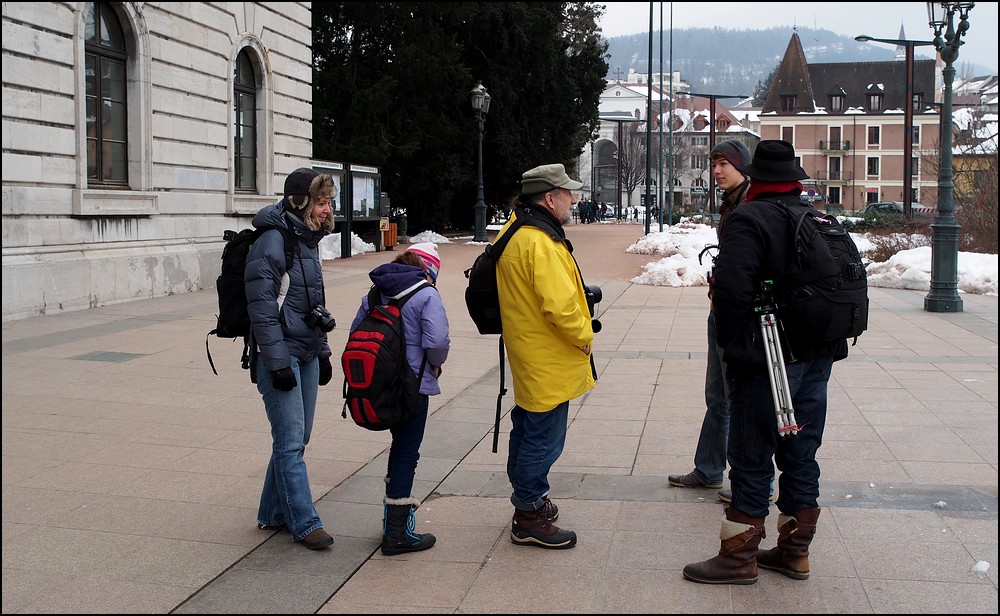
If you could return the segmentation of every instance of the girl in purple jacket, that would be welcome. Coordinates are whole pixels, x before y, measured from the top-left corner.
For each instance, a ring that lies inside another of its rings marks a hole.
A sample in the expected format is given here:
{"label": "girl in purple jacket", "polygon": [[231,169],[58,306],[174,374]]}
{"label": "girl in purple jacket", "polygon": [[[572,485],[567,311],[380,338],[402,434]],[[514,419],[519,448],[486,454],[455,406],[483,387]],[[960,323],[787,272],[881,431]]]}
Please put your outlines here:
{"label": "girl in purple jacket", "polygon": [[[421,502],[412,496],[413,483],[428,414],[429,396],[441,394],[438,379],[450,348],[449,325],[445,309],[436,286],[426,286],[414,294],[402,307],[401,311],[407,347],[407,360],[415,375],[422,374],[418,407],[405,422],[390,430],[392,441],[389,452],[384,503],[382,554],[391,555],[424,550],[434,546],[435,536],[429,533],[419,534],[415,532],[415,510]],[[441,264],[435,244],[426,242],[413,245],[390,262],[376,268],[368,275],[380,292],[384,302],[403,296],[425,281],[435,285]],[[369,309],[367,293],[350,328],[353,333]]]}

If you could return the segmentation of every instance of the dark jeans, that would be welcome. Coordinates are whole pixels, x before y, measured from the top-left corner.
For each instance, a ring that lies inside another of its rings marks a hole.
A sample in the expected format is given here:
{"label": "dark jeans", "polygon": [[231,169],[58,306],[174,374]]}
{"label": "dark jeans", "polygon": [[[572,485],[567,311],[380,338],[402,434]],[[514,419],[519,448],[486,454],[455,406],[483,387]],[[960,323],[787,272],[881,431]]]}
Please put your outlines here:
{"label": "dark jeans", "polygon": [[511,411],[512,429],[510,434],[507,473],[513,488],[511,501],[515,508],[524,511],[535,511],[544,505],[543,497],[549,493],[548,473],[562,452],[565,442],[568,420],[569,400],[546,412],[529,412],[515,405]]}
{"label": "dark jeans", "polygon": [[768,493],[773,474],[772,456],[779,472],[778,510],[790,516],[801,510],[818,507],[820,469],[815,457],[821,444],[827,412],[827,389],[833,362],[831,356],[809,361],[801,361],[785,366],[799,433],[782,439],[777,436],[777,423],[769,378],[765,370],[747,371],[727,370],[730,395],[730,420],[728,454],[732,492],[732,507],[751,517],[766,517],[769,508]]}
{"label": "dark jeans", "polygon": [[420,394],[417,407],[408,420],[396,427],[390,429],[392,439],[388,459],[388,472],[389,482],[386,489],[386,497],[392,499],[411,498],[416,467],[420,456],[419,451],[423,438],[428,415],[429,397],[424,394]]}
{"label": "dark jeans", "polygon": [[722,348],[718,346],[715,310],[709,312],[707,323],[708,353],[705,382],[705,394],[706,410],[694,458],[695,469],[707,483],[718,483],[722,481],[726,467],[726,454],[729,426],[729,411],[728,394]]}

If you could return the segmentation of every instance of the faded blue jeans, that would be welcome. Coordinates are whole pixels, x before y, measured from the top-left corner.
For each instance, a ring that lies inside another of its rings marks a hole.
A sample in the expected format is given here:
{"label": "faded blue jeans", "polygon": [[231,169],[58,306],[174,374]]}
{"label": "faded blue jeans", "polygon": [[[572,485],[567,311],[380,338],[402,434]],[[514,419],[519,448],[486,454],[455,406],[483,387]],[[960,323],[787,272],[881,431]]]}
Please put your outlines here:
{"label": "faded blue jeans", "polygon": [[769,378],[765,368],[738,373],[730,368],[727,375],[730,389],[730,423],[728,453],[732,494],[731,506],[749,516],[759,518],[766,517],[769,509],[768,494],[773,475],[772,456],[779,473],[778,510],[787,515],[818,506],[820,469],[815,457],[822,441],[827,413],[827,390],[833,362],[831,356],[788,364],[786,370],[798,434],[780,439],[777,433],[777,423]]}
{"label": "faded blue jeans", "polygon": [[515,405],[511,411],[512,429],[510,434],[507,474],[514,490],[510,499],[516,510],[533,511],[542,507],[550,488],[548,473],[563,451],[568,423],[569,400],[546,412],[529,412]]}
{"label": "faded blue jeans", "polygon": [[718,483],[722,482],[726,466],[727,457],[726,452],[729,429],[729,394],[723,359],[723,350],[718,344],[715,312],[710,310],[707,321],[708,355],[705,380],[705,394],[706,410],[694,458],[695,469],[707,483]]}
{"label": "faded blue jeans", "polygon": [[257,387],[262,396],[267,416],[271,425],[272,451],[265,476],[257,518],[258,523],[271,526],[286,524],[295,541],[300,541],[313,531],[324,527],[313,504],[304,456],[304,450],[309,441],[314,419],[318,391],[319,363],[317,358],[300,364],[298,358],[291,356],[291,367],[298,385],[288,392],[275,390],[264,360],[259,358],[256,364]]}
{"label": "faded blue jeans", "polygon": [[389,481],[386,490],[386,497],[392,499],[411,498],[415,472],[420,455],[419,451],[424,434],[428,415],[429,397],[425,394],[420,394],[417,407],[409,418],[399,426],[390,429],[392,440],[388,457],[388,477]]}

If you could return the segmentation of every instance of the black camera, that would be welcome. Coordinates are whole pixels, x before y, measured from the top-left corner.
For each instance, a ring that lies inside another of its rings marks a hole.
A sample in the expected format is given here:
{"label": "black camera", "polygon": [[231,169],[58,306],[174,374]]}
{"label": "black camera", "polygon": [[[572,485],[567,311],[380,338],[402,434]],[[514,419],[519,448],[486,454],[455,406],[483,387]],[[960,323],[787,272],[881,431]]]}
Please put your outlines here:
{"label": "black camera", "polygon": [[324,332],[330,332],[336,328],[336,321],[329,311],[324,306],[318,305],[313,308],[304,318],[304,323],[310,327],[321,329]]}
{"label": "black camera", "polygon": [[594,318],[595,312],[595,306],[602,301],[603,297],[602,289],[596,285],[588,285],[584,285],[585,296],[592,321],[592,328],[594,333],[600,332],[602,328],[602,324],[598,319]]}

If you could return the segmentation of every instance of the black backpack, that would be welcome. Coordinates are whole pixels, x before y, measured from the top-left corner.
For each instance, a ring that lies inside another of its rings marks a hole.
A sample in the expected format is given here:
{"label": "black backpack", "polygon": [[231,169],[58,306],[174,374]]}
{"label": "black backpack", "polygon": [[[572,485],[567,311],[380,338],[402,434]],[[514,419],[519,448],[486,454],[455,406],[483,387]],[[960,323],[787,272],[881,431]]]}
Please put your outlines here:
{"label": "black backpack", "polygon": [[419,388],[426,362],[426,357],[421,366],[419,375],[415,375],[406,358],[406,345],[401,308],[415,293],[430,284],[425,282],[407,294],[382,305],[380,291],[373,285],[368,295],[368,312],[355,330],[351,332],[340,360],[345,377],[343,395],[345,400],[342,416],[346,418],[348,410],[356,424],[367,429],[378,431],[393,428],[406,421],[415,409],[419,399]]}
{"label": "black backpack", "polygon": [[796,203],[793,207],[777,200],[778,205],[792,218],[793,259],[786,267],[784,278],[775,290],[779,317],[788,336],[820,341],[833,341],[850,338],[855,339],[867,329],[869,308],[866,269],[859,250],[848,232],[833,215],[821,213],[810,205]]}
{"label": "black backpack", "polygon": [[227,242],[222,253],[222,268],[216,282],[219,307],[216,327],[206,335],[206,351],[210,365],[214,373],[218,375],[209,351],[208,339],[212,336],[234,339],[241,337],[245,340],[241,362],[244,369],[249,369],[251,322],[248,311],[244,276],[247,258],[252,244],[266,231],[273,228],[280,231],[284,240],[286,271],[291,268],[297,241],[293,234],[286,229],[278,227],[263,227],[255,229],[248,228],[240,231],[226,230],[222,237]]}
{"label": "black backpack", "polygon": [[486,246],[481,254],[477,256],[471,268],[467,269],[464,273],[469,282],[464,295],[468,311],[478,330],[481,335],[503,334],[496,274],[496,264],[513,235],[523,224],[529,224],[527,216],[519,215],[515,219],[508,231],[495,242]]}

